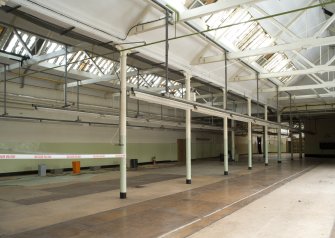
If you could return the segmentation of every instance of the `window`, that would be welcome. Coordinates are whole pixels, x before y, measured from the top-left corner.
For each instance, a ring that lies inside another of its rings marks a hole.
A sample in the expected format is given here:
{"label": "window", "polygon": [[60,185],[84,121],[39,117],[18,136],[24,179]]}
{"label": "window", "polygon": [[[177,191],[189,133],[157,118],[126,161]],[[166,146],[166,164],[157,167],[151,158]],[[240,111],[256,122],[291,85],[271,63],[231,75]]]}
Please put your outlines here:
{"label": "window", "polygon": [[[209,32],[210,35],[219,42],[230,42],[239,50],[249,50],[272,46],[276,44],[274,39],[265,31],[259,23],[253,21],[248,23],[247,21],[254,19],[254,17],[244,8],[239,7],[237,8],[228,10],[205,16],[201,18],[208,27],[210,29],[241,22],[246,22],[245,23],[230,27],[218,29],[214,31]],[[249,57],[249,62],[255,62],[270,72],[278,72],[295,70],[296,69],[294,65],[284,53],[278,53],[274,54]],[[190,6],[190,8],[200,7],[206,4],[206,1],[195,0]],[[286,83],[293,77],[291,76],[279,78],[279,80]]]}

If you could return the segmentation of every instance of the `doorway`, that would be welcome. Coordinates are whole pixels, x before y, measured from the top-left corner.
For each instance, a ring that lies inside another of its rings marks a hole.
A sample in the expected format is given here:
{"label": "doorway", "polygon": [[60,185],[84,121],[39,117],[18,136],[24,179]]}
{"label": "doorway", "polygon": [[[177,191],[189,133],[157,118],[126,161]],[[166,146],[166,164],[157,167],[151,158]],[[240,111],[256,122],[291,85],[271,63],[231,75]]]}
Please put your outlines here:
{"label": "doorway", "polygon": [[178,162],[181,164],[186,164],[186,139],[177,139],[177,150]]}

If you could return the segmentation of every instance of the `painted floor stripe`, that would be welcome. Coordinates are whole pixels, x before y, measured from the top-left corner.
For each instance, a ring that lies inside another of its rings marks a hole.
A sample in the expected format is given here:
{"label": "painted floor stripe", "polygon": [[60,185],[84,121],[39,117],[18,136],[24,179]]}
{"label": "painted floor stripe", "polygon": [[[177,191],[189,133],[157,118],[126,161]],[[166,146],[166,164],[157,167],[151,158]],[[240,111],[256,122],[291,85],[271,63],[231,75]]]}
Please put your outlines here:
{"label": "painted floor stripe", "polygon": [[170,234],[171,234],[186,227],[195,223],[201,220],[200,218],[198,219],[197,219],[191,222],[177,228],[173,230],[171,230],[171,231],[160,236],[157,238],[162,238],[169,235]]}
{"label": "painted floor stripe", "polygon": [[160,236],[158,236],[158,238],[162,238],[167,236],[175,232],[193,224],[211,216],[219,212],[236,204],[242,201],[252,197],[264,191],[281,183],[305,172],[306,171],[312,169],[309,167],[288,177],[274,183],[254,193],[240,199],[234,202],[219,209],[215,210],[215,211],[203,216],[204,217],[195,220],[191,222],[179,227],[164,234]]}

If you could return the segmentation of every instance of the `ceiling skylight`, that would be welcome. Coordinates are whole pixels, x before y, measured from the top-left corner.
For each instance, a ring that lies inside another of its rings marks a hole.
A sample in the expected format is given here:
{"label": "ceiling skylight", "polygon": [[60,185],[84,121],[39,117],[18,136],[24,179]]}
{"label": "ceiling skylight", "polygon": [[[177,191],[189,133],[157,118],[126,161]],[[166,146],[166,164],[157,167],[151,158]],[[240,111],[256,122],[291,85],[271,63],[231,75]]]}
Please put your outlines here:
{"label": "ceiling skylight", "polygon": [[[24,56],[29,56],[26,47],[27,47],[33,56],[36,55],[43,55],[52,53],[60,50],[65,49],[65,45],[53,41],[40,38],[22,31],[17,31],[22,40],[26,46],[25,48],[13,30],[0,26],[0,33],[2,38],[7,37],[7,39],[0,39],[3,43],[0,50]],[[67,55],[67,63],[68,65],[67,70],[72,72],[77,71],[82,71],[101,76],[111,74],[119,75],[119,62],[97,55],[83,51],[78,51],[76,52],[69,52]],[[166,82],[164,78],[155,74],[146,74],[142,75],[131,76],[127,80],[127,82],[135,86],[150,88],[151,87],[162,88],[161,92],[165,91],[165,86]],[[177,97],[181,97],[183,93],[183,89],[180,83],[169,80],[169,87],[172,87],[170,93]],[[65,66],[65,54],[57,57],[47,60],[47,62],[56,66]],[[133,67],[127,66],[127,73],[137,71],[139,70]],[[10,31],[9,34],[3,34],[5,31]]]}
{"label": "ceiling skylight", "polygon": [[[249,50],[271,46],[275,45],[275,39],[268,34],[266,32],[258,22],[248,22],[247,23],[241,24],[235,26],[224,28],[209,32],[210,35],[219,42],[228,43],[232,44],[238,50]],[[255,18],[245,9],[240,7],[238,8],[232,9],[205,16],[201,18],[210,30],[211,29],[231,24],[248,21]],[[284,53],[276,53],[270,57],[266,56],[255,56],[247,58],[249,62],[256,62],[265,69],[271,72],[277,72],[297,69]],[[190,8],[202,7],[206,1],[202,0],[195,0],[190,4]],[[293,77],[289,76],[278,79],[284,83],[290,80]]]}

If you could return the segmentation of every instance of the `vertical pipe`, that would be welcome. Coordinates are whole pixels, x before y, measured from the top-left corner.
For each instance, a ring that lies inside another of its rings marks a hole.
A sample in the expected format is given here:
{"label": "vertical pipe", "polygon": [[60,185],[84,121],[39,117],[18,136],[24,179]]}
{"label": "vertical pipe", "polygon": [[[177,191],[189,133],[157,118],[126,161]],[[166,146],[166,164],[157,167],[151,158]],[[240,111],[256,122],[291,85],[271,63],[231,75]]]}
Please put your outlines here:
{"label": "vertical pipe", "polygon": [[[264,142],[265,148],[264,146],[265,162],[265,166],[268,166],[268,125],[265,125],[264,128]],[[268,118],[268,114],[267,105],[265,105],[264,108],[264,116],[265,114],[264,118],[267,122]]]}
{"label": "vertical pipe", "polygon": [[4,103],[3,107],[4,105],[3,111],[4,109],[3,115],[7,115],[7,67],[4,63],[3,65],[4,69],[3,73],[4,71],[4,92],[3,90],[4,98]]}
{"label": "vertical pipe", "polygon": [[165,69],[166,85],[166,94],[167,96],[169,92],[168,85],[168,59],[169,43],[168,41],[169,37],[168,32],[169,16],[169,12],[167,8],[165,11],[166,15],[165,24],[165,56]]}
{"label": "vertical pipe", "polygon": [[[248,123],[248,169],[251,170],[252,168],[252,125],[250,121]],[[248,115],[251,116],[251,99],[249,98],[247,99],[248,105]]]}
{"label": "vertical pipe", "polygon": [[[139,99],[138,101],[137,99],[137,112],[136,116],[139,117],[140,103]],[[139,76],[140,78],[139,72],[139,68],[137,71],[137,89],[139,89]]]}
{"label": "vertical pipe", "polygon": [[[121,154],[125,154],[126,155],[126,142],[127,144],[126,137],[126,110],[127,112],[126,105],[126,83],[127,53],[129,53],[125,51],[121,51],[120,54],[120,103],[119,132],[119,142],[121,150]],[[125,156],[124,157],[120,159],[120,199],[124,199],[126,198],[127,186],[126,176],[127,170],[127,156]]]}
{"label": "vertical pipe", "polygon": [[[229,118],[225,117],[223,119],[223,135],[224,153],[224,175],[228,175],[228,119]],[[224,65],[225,73],[225,87],[223,93],[223,109],[226,110],[227,110],[227,104],[228,86],[228,78],[227,59],[227,52],[225,49],[224,53],[225,57]]]}
{"label": "vertical pipe", "polygon": [[290,148],[291,155],[291,159],[292,161],[294,157],[293,156],[293,135],[292,130],[293,126],[292,113],[292,96],[293,95],[289,94],[290,100],[290,141],[291,139]]}
{"label": "vertical pipe", "polygon": [[279,124],[279,128],[277,128],[277,148],[278,146],[277,151],[277,162],[280,163],[281,163],[281,128],[280,124],[281,122],[281,118],[279,110],[279,88],[277,85],[276,90],[277,88],[277,121]]}
{"label": "vertical pipe", "polygon": [[[186,184],[191,184],[191,111],[190,109],[186,109]],[[191,75],[188,73],[184,73],[185,77],[186,85],[186,100],[190,101],[191,97],[191,92],[190,81]]]}
{"label": "vertical pipe", "polygon": [[[235,161],[235,121],[233,120],[231,120],[231,152],[232,160]],[[233,111],[237,110],[236,109],[235,107],[235,103],[233,101]]]}
{"label": "vertical pipe", "polygon": [[[281,163],[281,128],[279,125],[279,128],[277,130],[277,139],[278,153],[277,151],[278,155],[277,154],[278,158],[277,162],[280,163]],[[280,123],[281,122],[280,113],[277,117],[278,123]]]}
{"label": "vertical pipe", "polygon": [[182,95],[183,100],[184,98],[184,85],[182,83],[182,88],[180,89],[182,89],[181,93]]}
{"label": "vertical pipe", "polygon": [[79,81],[77,81],[77,111],[79,111],[79,96],[80,90]]}
{"label": "vertical pipe", "polygon": [[235,161],[235,121],[233,120],[231,120],[231,152],[232,160]]}
{"label": "vertical pipe", "polygon": [[65,61],[64,76],[64,107],[67,107],[67,82],[68,74],[67,76],[68,72],[68,62],[67,58],[68,48],[66,44],[65,47]]}
{"label": "vertical pipe", "polygon": [[222,88],[222,101],[223,101],[222,105],[224,110],[226,109],[226,99],[225,94],[226,96],[225,91],[225,90],[226,89]]}
{"label": "vertical pipe", "polygon": [[163,106],[161,104],[161,120],[163,120]]}
{"label": "vertical pipe", "polygon": [[227,108],[227,104],[228,88],[228,78],[227,63],[227,52],[225,49],[224,53],[225,57],[225,84],[224,99],[224,108],[222,109],[226,110]]}
{"label": "vertical pipe", "polygon": [[263,138],[262,142],[263,154],[263,159],[265,159],[265,151],[264,153],[265,149],[265,126],[263,126]]}
{"label": "vertical pipe", "polygon": [[223,135],[224,145],[224,175],[228,175],[228,119],[225,115],[224,120],[224,129],[223,134],[224,136]]}
{"label": "vertical pipe", "polygon": [[302,159],[302,135],[301,128],[302,130],[301,121],[299,118],[299,158]]}
{"label": "vertical pipe", "polygon": [[260,73],[256,72],[256,80],[257,94],[257,117],[259,117],[259,74]]}
{"label": "vertical pipe", "polygon": [[211,105],[213,108],[214,104],[214,97],[212,92],[211,94]]}
{"label": "vertical pipe", "polygon": [[[140,100],[137,100],[136,105],[137,103],[136,117],[139,117],[140,113]],[[137,70],[137,89],[141,88],[140,87],[140,72],[141,71]]]}

